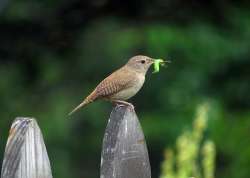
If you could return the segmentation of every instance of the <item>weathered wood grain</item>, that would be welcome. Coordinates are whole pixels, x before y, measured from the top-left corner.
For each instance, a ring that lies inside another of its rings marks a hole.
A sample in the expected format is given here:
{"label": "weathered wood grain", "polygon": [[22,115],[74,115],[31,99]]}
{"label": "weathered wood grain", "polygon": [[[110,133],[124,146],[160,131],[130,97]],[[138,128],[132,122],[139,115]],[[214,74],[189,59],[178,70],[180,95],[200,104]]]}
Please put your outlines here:
{"label": "weathered wood grain", "polygon": [[135,112],[128,107],[115,107],[110,116],[103,140],[103,149],[102,151],[100,177],[103,178],[151,178],[151,172],[147,149],[146,144],[142,130],[139,122]]}
{"label": "weathered wood grain", "polygon": [[52,178],[50,164],[45,145],[43,139],[42,134],[34,118],[16,118],[11,127],[5,151],[1,174],[1,178]]}

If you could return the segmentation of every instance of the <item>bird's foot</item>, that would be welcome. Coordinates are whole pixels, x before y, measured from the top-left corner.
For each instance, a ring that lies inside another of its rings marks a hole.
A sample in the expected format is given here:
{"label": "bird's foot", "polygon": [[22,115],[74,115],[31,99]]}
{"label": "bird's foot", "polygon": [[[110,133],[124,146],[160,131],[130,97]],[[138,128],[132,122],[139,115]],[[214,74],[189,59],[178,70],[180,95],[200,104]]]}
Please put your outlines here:
{"label": "bird's foot", "polygon": [[134,108],[133,104],[130,103],[125,101],[119,100],[113,100],[112,102],[117,106],[118,106],[118,107],[129,106],[129,108],[132,112],[134,109]]}

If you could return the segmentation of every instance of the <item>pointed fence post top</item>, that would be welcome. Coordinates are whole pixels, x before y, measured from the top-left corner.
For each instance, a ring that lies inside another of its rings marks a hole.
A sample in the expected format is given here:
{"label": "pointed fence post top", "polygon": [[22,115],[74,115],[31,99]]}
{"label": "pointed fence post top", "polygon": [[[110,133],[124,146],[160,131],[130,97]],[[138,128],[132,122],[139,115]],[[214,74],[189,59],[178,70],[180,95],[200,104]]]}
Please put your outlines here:
{"label": "pointed fence post top", "polygon": [[52,178],[51,170],[50,165],[49,159],[47,153],[43,139],[42,134],[36,121],[34,118],[29,118],[19,117],[14,120],[10,129],[9,135],[6,146],[5,151],[1,174],[1,178]]}
{"label": "pointed fence post top", "polygon": [[101,178],[151,178],[151,172],[148,154],[147,148],[143,132],[136,114],[134,110],[126,106],[121,107],[115,107],[112,111],[105,132],[103,143],[101,162]]}

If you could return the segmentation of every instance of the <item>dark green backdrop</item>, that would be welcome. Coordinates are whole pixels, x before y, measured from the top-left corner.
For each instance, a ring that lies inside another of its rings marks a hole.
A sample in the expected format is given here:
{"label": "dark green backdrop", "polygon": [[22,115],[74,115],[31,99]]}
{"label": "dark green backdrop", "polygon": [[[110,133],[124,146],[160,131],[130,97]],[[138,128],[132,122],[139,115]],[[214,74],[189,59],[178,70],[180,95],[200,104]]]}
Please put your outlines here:
{"label": "dark green backdrop", "polygon": [[141,121],[148,145],[153,174],[154,178],[158,177],[160,173],[160,166],[165,148],[174,144],[177,136],[186,128],[190,128],[197,105],[205,101],[210,103],[211,111],[206,136],[214,140],[217,148],[216,167],[216,178],[250,178],[250,172],[250,61],[250,3],[245,0],[234,1],[216,0],[197,1],[171,0],[129,0],[125,1],[107,0],[63,0],[59,1],[41,0],[0,0],[0,7],[0,162],[3,155],[9,128],[15,116],[31,116],[36,117],[44,135],[55,178],[95,178],[99,176],[100,153],[104,130],[112,107],[109,103],[100,101],[89,106],[75,114],[72,119],[68,119],[67,113],[75,106],[108,74],[122,65],[133,55],[142,54],[157,58],[171,59],[172,63],[157,74],[148,73],[146,82],[142,90],[130,101],[134,103],[138,115]]}

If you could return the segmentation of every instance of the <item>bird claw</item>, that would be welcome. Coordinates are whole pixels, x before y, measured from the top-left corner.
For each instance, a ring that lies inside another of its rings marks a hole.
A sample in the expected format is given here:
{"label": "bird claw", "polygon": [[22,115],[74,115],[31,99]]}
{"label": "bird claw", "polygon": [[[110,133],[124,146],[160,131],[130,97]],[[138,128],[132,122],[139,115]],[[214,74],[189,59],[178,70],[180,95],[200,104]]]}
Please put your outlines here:
{"label": "bird claw", "polygon": [[116,107],[120,108],[121,107],[125,107],[127,105],[123,104],[116,104]]}
{"label": "bird claw", "polygon": [[130,103],[130,105],[128,105],[130,110],[130,111],[134,111],[135,107]]}
{"label": "bird claw", "polygon": [[122,107],[129,106],[127,107],[131,110],[129,111],[132,111],[136,108],[133,106],[134,105],[125,101],[113,101],[114,104],[118,107]]}
{"label": "bird claw", "polygon": [[119,107],[124,107],[128,106],[128,108],[130,111],[134,111],[134,108],[136,108],[132,105],[120,104],[116,104],[116,107],[121,108]]}

